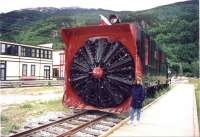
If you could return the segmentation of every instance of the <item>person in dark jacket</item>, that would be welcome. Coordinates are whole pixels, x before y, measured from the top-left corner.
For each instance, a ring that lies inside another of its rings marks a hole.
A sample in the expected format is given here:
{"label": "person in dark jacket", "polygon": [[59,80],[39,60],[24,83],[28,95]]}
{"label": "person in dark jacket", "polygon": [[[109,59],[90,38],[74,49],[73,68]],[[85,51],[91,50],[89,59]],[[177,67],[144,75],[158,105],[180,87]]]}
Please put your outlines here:
{"label": "person in dark jacket", "polygon": [[[132,124],[136,125],[140,122],[141,110],[142,106],[145,96],[145,90],[142,84],[142,80],[139,78],[138,78],[134,80],[134,83],[132,88],[131,89],[131,94],[132,98],[130,108],[130,124],[134,125]],[[134,116],[136,112],[137,114],[137,121],[134,122]]]}

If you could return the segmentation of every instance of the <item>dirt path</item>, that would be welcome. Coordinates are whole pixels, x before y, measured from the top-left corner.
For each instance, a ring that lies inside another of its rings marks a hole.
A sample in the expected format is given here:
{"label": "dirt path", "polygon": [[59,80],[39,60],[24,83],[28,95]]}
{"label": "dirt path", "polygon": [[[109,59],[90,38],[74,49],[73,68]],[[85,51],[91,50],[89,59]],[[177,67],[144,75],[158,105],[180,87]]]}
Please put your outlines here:
{"label": "dirt path", "polygon": [[53,100],[61,99],[63,95],[63,92],[61,88],[59,87],[60,88],[55,87],[57,88],[42,87],[44,88],[19,88],[5,89],[1,89],[0,100],[1,108],[2,110],[10,106],[22,104],[23,103],[35,101],[44,102],[48,101]]}
{"label": "dirt path", "polygon": [[63,94],[61,93],[46,93],[48,94],[36,95],[4,95],[0,96],[0,103],[2,106],[9,105],[24,103],[30,101],[44,101],[55,100],[61,98]]}
{"label": "dirt path", "polygon": [[35,95],[47,93],[63,93],[64,89],[63,86],[53,86],[49,87],[31,87],[15,88],[0,88],[0,95]]}

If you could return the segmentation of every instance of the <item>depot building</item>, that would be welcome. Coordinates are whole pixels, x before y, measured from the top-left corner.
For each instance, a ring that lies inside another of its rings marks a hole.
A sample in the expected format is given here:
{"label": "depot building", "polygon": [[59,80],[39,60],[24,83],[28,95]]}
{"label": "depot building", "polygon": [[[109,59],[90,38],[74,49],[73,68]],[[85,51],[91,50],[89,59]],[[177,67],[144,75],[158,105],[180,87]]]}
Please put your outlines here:
{"label": "depot building", "polygon": [[10,42],[0,41],[0,80],[8,80],[51,80],[52,78],[52,67],[53,63],[52,54],[52,43],[39,45],[35,46],[15,43]]}

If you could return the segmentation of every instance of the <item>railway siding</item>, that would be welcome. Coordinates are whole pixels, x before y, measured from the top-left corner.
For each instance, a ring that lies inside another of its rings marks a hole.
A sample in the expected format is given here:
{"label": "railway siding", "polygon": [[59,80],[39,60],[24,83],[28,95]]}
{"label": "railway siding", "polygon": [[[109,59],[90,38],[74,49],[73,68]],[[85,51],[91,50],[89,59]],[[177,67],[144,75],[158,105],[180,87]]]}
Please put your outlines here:
{"label": "railway siding", "polygon": [[[88,122],[88,120],[94,118],[96,118],[95,113],[93,115],[81,116],[75,119],[59,124],[57,124],[60,120],[58,119],[64,119],[65,117],[69,117],[69,115],[64,116],[62,115],[58,117],[51,118],[46,120],[40,121],[37,123],[33,123],[26,125],[25,125],[24,129],[19,129],[21,130],[14,131],[15,135],[19,135],[25,131],[25,133],[32,132],[31,130],[38,130],[39,128],[46,127],[45,129],[38,131],[34,133],[35,135],[33,136],[42,136],[40,135],[47,136],[69,136],[69,133],[65,135],[66,131],[71,131],[69,130],[75,131],[74,133],[70,133],[70,136],[98,136],[105,135],[105,134],[113,129],[113,126],[115,129],[117,124],[118,128],[121,122],[128,120],[126,119],[125,119],[124,115],[117,116],[115,115],[111,115],[107,117],[104,119],[100,119],[93,123],[89,123],[88,125],[85,125],[85,122]],[[156,100],[145,107],[146,108],[156,102],[159,99],[156,99]],[[82,125],[84,127],[81,129],[80,129],[81,128],[76,126],[78,125]],[[161,93],[166,93],[164,89]],[[53,125],[54,122],[57,125],[55,126],[51,126]],[[53,124],[47,124],[49,123],[49,122]],[[149,101],[145,102],[148,103],[148,102]],[[46,126],[43,125],[48,125]],[[77,131],[78,128],[79,130]]]}
{"label": "railway siding", "polygon": [[119,123],[122,119],[123,118],[119,117],[109,114],[109,113],[89,111],[81,111],[70,116],[71,115],[62,116],[56,120],[49,119],[49,123],[37,123],[36,126],[26,126],[23,128],[13,132],[10,136],[11,137],[24,137],[31,136],[35,137],[40,136],[50,137],[51,136],[55,137],[72,136],[76,137],[77,136],[98,136],[115,125]]}

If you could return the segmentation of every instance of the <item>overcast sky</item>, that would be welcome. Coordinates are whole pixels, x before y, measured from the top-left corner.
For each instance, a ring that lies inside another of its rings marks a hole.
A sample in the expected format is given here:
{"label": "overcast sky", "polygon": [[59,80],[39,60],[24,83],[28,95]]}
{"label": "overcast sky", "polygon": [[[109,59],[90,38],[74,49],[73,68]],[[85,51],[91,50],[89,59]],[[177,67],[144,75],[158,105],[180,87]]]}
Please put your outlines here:
{"label": "overcast sky", "polygon": [[100,8],[113,10],[117,11],[121,11],[125,10],[130,11],[136,11],[140,10],[149,9],[157,6],[169,4],[181,1],[186,1],[184,0],[0,0],[0,13],[5,12],[3,13],[8,12],[13,10],[17,10],[27,8],[46,7],[58,7],[56,8],[65,7],[72,7],[91,8]]}

